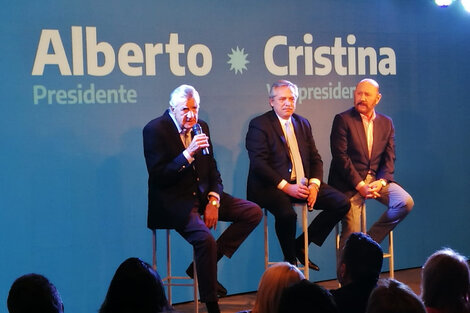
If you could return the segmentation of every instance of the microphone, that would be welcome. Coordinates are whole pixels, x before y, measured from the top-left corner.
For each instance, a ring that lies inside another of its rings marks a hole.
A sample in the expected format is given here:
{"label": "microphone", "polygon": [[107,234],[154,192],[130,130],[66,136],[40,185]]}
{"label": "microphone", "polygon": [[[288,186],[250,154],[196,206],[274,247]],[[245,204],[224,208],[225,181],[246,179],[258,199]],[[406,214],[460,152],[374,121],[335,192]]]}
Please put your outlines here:
{"label": "microphone", "polygon": [[[300,181],[300,184],[308,187],[308,179],[306,177],[302,177]],[[308,206],[308,203],[307,205],[308,211],[311,211],[309,212],[313,211],[313,207]]]}
{"label": "microphone", "polygon": [[[204,134],[201,127],[199,123],[196,123],[192,128],[194,135]],[[203,155],[207,155],[209,154],[209,150],[208,147],[202,149],[202,153]]]}

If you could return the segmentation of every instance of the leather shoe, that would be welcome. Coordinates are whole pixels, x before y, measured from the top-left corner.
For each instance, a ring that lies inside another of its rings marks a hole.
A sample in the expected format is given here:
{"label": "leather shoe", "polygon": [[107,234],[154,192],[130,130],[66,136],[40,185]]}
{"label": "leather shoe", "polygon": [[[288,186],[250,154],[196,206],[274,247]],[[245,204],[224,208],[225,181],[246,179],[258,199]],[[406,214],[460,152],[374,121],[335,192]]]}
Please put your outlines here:
{"label": "leather shoe", "polygon": [[[297,258],[301,264],[305,266],[304,262],[305,258],[305,250],[302,246],[301,248],[297,247],[296,252],[296,253]],[[313,270],[318,271],[320,270],[319,266],[314,263],[309,259],[308,260],[308,267]]]}
{"label": "leather shoe", "polygon": [[[217,295],[220,298],[222,298],[227,296],[227,290],[218,280],[216,289]],[[186,273],[190,278],[194,278],[194,274],[193,265],[191,262],[191,265],[187,268]]]}

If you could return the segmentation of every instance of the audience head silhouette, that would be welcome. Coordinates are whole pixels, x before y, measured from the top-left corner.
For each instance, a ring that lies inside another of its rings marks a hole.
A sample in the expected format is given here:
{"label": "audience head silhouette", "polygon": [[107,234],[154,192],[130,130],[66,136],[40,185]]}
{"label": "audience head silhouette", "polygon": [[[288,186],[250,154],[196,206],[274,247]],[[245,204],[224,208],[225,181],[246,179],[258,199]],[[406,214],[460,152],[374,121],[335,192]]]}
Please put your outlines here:
{"label": "audience head silhouette", "polygon": [[99,313],[128,313],[132,312],[145,313],[167,312],[172,310],[171,306],[169,305],[165,295],[162,282],[157,272],[153,270],[149,264],[138,258],[128,258],[117,269],[111,282],[105,299],[100,309]]}
{"label": "audience head silhouette", "polygon": [[356,233],[352,233],[348,239],[342,252],[340,263],[338,269],[338,280],[344,285],[354,282],[370,282],[375,284],[378,281],[382,266],[383,260],[383,251],[379,244],[374,241],[369,235],[358,232]]}
{"label": "audience head silhouette", "polygon": [[12,285],[7,298],[7,305],[9,313],[32,313],[36,312],[45,313],[60,313],[64,312],[64,306],[58,291],[54,285],[45,277],[41,275],[32,273],[19,277]]}
{"label": "audience head silhouette", "polygon": [[293,312],[300,313],[336,313],[338,311],[330,293],[322,287],[307,280],[303,280],[285,289],[280,300],[279,313],[289,313]]}
{"label": "audience head silhouette", "polygon": [[391,279],[383,279],[385,280],[380,280],[378,285],[372,292],[369,299],[366,313],[426,313],[426,309],[420,298],[406,285],[398,281]]}
{"label": "audience head silhouette", "polygon": [[284,289],[305,278],[298,268],[287,262],[281,262],[273,265],[266,270],[261,278],[259,285],[255,304],[252,313],[278,313],[281,295]]}
{"label": "audience head silhouette", "polygon": [[427,308],[437,309],[441,312],[449,313],[460,312],[470,312],[469,297],[470,299],[470,280],[469,267],[466,258],[450,248],[446,248],[437,251],[430,256],[425,263],[422,270],[422,280],[421,284],[422,294],[422,298]]}

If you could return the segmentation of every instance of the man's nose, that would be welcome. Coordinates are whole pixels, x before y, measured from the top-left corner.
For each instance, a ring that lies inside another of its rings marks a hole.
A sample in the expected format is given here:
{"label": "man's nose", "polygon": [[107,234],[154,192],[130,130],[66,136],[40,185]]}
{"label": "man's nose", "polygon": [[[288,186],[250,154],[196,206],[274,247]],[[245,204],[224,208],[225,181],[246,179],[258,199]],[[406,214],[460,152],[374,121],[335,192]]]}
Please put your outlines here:
{"label": "man's nose", "polygon": [[188,120],[194,118],[195,115],[194,114],[192,111],[189,111],[186,116]]}

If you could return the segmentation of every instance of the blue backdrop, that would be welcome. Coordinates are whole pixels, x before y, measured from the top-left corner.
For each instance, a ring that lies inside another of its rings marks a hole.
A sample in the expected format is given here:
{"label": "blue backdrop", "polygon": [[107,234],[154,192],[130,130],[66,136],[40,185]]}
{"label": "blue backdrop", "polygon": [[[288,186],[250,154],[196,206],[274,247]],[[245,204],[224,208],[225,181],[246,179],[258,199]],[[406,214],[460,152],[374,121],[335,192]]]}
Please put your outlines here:
{"label": "blue backdrop", "polygon": [[[15,278],[29,272],[43,273],[58,287],[68,312],[96,312],[104,299],[109,282],[117,267],[126,257],[137,256],[151,263],[151,233],[146,228],[146,170],[143,156],[141,130],[145,124],[167,108],[169,92],[182,83],[193,84],[201,93],[201,118],[209,122],[216,156],[226,191],[244,198],[249,160],[243,144],[249,120],[268,109],[267,85],[283,77],[298,84],[301,92],[297,112],[309,118],[327,172],[330,162],[329,137],[333,115],[352,106],[351,89],[363,77],[372,77],[380,83],[383,97],[378,110],[392,117],[395,123],[397,151],[396,179],[414,196],[415,210],[395,231],[397,269],[421,266],[427,256],[441,246],[450,246],[467,255],[470,251],[468,244],[470,211],[466,194],[470,167],[466,159],[469,153],[469,125],[470,17],[457,3],[445,9],[437,8],[432,1],[366,0],[306,1],[173,1],[163,4],[156,1],[22,1],[2,3],[0,15],[1,54],[0,157],[0,311],[5,312],[8,290]],[[255,290],[263,270],[262,229],[260,225],[233,258],[219,262],[219,278],[231,294]],[[335,278],[333,235],[321,248],[312,247],[310,256],[323,270],[310,276],[315,281]],[[191,257],[191,247],[175,234],[173,243],[179,257],[174,259],[175,272],[185,269]],[[190,300],[191,291],[178,289],[175,301]],[[275,257],[282,257],[275,236],[271,230],[272,251]],[[371,203],[368,220],[372,220],[384,209]],[[159,244],[163,249],[163,231],[159,236]],[[164,257],[158,257],[159,266],[164,266]],[[216,235],[227,226],[222,224]]]}

